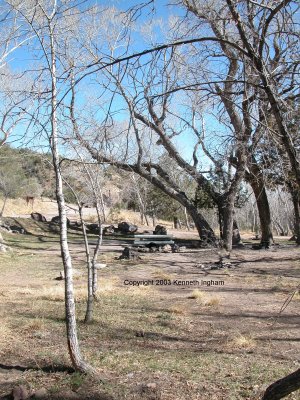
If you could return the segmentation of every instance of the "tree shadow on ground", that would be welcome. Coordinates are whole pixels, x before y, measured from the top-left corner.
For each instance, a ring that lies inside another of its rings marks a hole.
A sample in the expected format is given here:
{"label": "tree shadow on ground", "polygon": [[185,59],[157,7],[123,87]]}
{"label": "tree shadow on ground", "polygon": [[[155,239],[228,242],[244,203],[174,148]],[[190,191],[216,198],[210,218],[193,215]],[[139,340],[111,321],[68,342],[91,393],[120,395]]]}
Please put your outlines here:
{"label": "tree shadow on ground", "polygon": [[13,370],[23,372],[30,370],[35,371],[40,371],[48,373],[66,372],[66,373],[70,374],[75,372],[74,368],[64,365],[49,365],[41,367],[33,366],[10,365],[8,365],[0,363],[0,371],[3,370]]}
{"label": "tree shadow on ground", "polygon": [[[16,399],[25,400],[29,399],[50,400],[113,400],[113,397],[105,393],[98,390],[93,387],[93,382],[89,382],[91,379],[87,376],[88,381],[86,386],[86,384],[76,392],[70,390],[61,388],[55,393],[42,387],[43,391],[36,397],[33,392],[31,395],[27,390],[27,396],[23,397],[17,397],[13,394],[12,390],[20,387],[20,376],[16,379],[15,383],[4,384],[7,391],[11,390],[10,393],[0,397],[0,400],[12,400]],[[36,371],[43,372],[48,374],[67,373],[72,380],[72,374],[78,374],[72,367],[65,365],[48,365],[40,367],[32,366],[10,365],[0,364],[0,372],[25,372]],[[28,386],[25,382],[24,386],[23,387]]]}

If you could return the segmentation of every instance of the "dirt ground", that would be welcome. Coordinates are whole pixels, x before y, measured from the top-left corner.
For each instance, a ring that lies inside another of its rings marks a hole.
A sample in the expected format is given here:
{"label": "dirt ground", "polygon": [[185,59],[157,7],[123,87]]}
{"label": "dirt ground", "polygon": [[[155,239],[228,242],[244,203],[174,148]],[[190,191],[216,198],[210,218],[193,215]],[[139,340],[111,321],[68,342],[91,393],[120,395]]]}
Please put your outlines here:
{"label": "dirt ground", "polygon": [[[105,399],[218,400],[259,399],[264,388],[277,379],[299,368],[299,331],[300,311],[299,278],[300,272],[299,249],[286,240],[278,239],[280,245],[268,250],[252,250],[250,241],[245,247],[233,250],[226,268],[214,269],[223,254],[216,249],[187,248],[181,253],[141,253],[141,259],[134,261],[116,260],[127,242],[122,239],[108,238],[104,240],[99,261],[108,265],[99,271],[99,295],[95,307],[94,323],[87,325],[83,323],[86,298],[86,270],[80,233],[71,232],[70,240],[75,270],[75,286],[79,337],[83,356],[105,376],[101,381],[72,372],[67,350],[64,321],[64,282],[55,280],[62,268],[57,234],[49,231],[46,225],[28,222],[30,235],[5,234],[5,239],[14,251],[1,255],[0,310],[0,398],[5,398],[18,384],[33,390],[44,389],[44,399]],[[181,232],[181,240],[193,236],[190,232]],[[290,400],[300,399],[300,392],[286,397]]]}

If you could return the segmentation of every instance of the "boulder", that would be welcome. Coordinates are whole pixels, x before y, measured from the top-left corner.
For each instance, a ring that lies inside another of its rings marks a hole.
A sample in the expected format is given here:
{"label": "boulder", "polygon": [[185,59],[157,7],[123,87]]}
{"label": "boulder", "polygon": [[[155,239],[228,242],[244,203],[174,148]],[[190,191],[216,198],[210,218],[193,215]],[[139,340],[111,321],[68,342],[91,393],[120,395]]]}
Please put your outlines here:
{"label": "boulder", "polygon": [[[52,218],[51,221],[51,222],[55,224],[59,224],[60,220],[60,217],[58,216],[56,216]],[[70,224],[70,221],[67,217],[67,225],[69,228]]]}
{"label": "boulder", "polygon": [[31,394],[27,389],[25,386],[21,385],[14,388],[13,387],[12,394],[12,399],[15,400],[25,400],[29,398]]}
{"label": "boulder", "polygon": [[17,225],[12,225],[11,224],[10,229],[12,233],[24,234],[26,233],[24,229],[21,227]]}
{"label": "boulder", "polygon": [[0,228],[5,230],[9,232],[10,233],[16,233],[25,234],[26,232],[21,226],[17,225],[10,225],[7,223],[1,223]]}
{"label": "boulder", "polygon": [[90,233],[96,234],[99,234],[100,231],[99,224],[93,223],[89,224],[88,223],[87,228]]}
{"label": "boulder", "polygon": [[36,390],[34,394],[32,394],[34,395],[30,397],[33,399],[40,400],[44,400],[48,398],[48,393],[46,389],[45,388],[41,388],[41,389]]}
{"label": "boulder", "polygon": [[0,228],[3,230],[5,230],[9,232],[11,231],[10,228],[10,227],[7,223],[3,222],[0,222]]}
{"label": "boulder", "polygon": [[118,231],[119,231],[124,234],[128,234],[135,233],[138,229],[139,228],[135,225],[128,222],[122,222],[118,224]]}
{"label": "boulder", "polygon": [[0,252],[4,252],[3,253],[8,251],[8,247],[2,243],[0,243]]}
{"label": "boulder", "polygon": [[112,225],[108,226],[107,226],[103,228],[103,235],[109,235],[114,234],[115,230],[115,227]]}
{"label": "boulder", "polygon": [[131,248],[127,246],[126,246],[123,251],[121,255],[118,259],[125,259],[129,260],[140,259],[140,256],[138,255],[136,251],[135,251]]}
{"label": "boulder", "polygon": [[171,253],[172,251],[172,246],[170,244],[166,244],[166,245],[161,246],[161,251],[164,253]]}
{"label": "boulder", "polygon": [[36,221],[41,222],[47,222],[46,218],[40,213],[36,212],[32,212],[31,214],[31,218]]}
{"label": "boulder", "polygon": [[167,228],[165,226],[161,225],[157,225],[155,228],[155,231],[154,229],[153,234],[158,235],[167,235]]}

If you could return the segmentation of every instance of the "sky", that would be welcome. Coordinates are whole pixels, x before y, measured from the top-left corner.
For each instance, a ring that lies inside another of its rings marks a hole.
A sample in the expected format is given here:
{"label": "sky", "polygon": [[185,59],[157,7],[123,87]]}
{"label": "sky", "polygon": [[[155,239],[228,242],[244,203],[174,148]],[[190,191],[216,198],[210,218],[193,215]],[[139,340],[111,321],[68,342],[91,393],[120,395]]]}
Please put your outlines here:
{"label": "sky", "polygon": [[[35,68],[40,62],[36,55],[32,56],[30,45],[26,45],[17,50],[9,56],[9,63],[14,71],[18,71]],[[14,146],[22,146],[26,145],[35,149],[48,150],[48,143],[45,135],[41,135],[41,140],[30,141],[30,138],[35,134],[31,128],[27,133],[24,141],[24,136],[25,124],[20,123],[15,130],[10,141]],[[163,0],[159,1],[155,1],[155,12],[153,16],[151,5],[143,8],[142,13],[137,20],[137,24],[146,27],[150,20],[158,19],[167,20],[171,14],[171,10],[166,1]],[[187,131],[176,138],[176,142],[181,152],[187,159],[191,158],[192,149],[195,142]],[[92,98],[94,87],[92,84],[92,77],[87,77],[78,88],[78,104],[83,107],[86,100]],[[130,47],[128,53],[132,53],[151,47],[151,44],[145,42],[138,31],[133,31],[133,39],[134,45]],[[117,8],[126,11],[138,3],[135,1],[126,1],[120,0],[114,2]],[[120,111],[124,104],[119,99],[115,103],[114,109],[119,111],[117,119],[120,122],[127,117],[127,113]],[[208,116],[208,125],[210,129],[218,130],[220,127],[215,119]],[[156,39],[161,44],[164,40],[161,34],[160,25],[157,24],[155,29]],[[97,4],[105,6],[111,6],[113,2],[110,1],[98,1]],[[90,90],[90,95],[85,96],[79,92],[84,89]],[[90,5],[97,3],[91,0],[87,2]],[[65,89],[62,84],[61,88],[64,93]],[[180,12],[177,8],[179,14]]]}

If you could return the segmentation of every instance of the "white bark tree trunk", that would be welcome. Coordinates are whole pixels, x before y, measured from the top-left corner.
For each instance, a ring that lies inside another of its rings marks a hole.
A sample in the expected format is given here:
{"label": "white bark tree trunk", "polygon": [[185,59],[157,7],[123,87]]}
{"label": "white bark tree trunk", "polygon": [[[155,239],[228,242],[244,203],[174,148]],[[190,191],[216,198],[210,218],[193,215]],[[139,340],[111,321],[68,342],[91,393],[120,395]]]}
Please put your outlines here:
{"label": "white bark tree trunk", "polygon": [[54,35],[53,26],[49,20],[49,32],[51,57],[50,61],[52,86],[51,91],[51,147],[56,183],[56,196],[60,220],[60,244],[65,276],[65,304],[66,322],[68,347],[71,360],[73,365],[76,370],[85,373],[95,374],[96,370],[84,361],[81,355],[79,345],[77,334],[77,330],[75,306],[73,280],[73,270],[67,235],[67,222],[66,209],[63,191],[63,182],[60,167],[60,159],[58,147],[57,111],[57,88],[56,65],[56,57]]}

